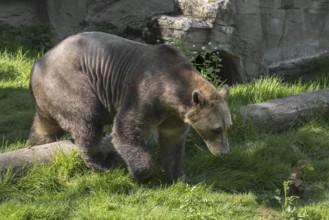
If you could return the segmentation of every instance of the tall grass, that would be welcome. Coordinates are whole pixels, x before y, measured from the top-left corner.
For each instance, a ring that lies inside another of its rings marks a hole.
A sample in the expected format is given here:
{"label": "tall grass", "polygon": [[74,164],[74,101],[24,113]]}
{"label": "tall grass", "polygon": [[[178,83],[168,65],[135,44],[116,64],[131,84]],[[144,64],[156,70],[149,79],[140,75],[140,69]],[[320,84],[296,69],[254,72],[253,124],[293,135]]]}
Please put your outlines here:
{"label": "tall grass", "polygon": [[236,106],[258,103],[273,99],[275,99],[303,93],[317,90],[325,88],[329,86],[328,77],[329,73],[327,76],[323,74],[318,78],[305,82],[301,81],[301,80],[295,83],[284,83],[280,77],[275,76],[258,79],[246,84],[235,85],[231,93],[230,100],[230,104]]}
{"label": "tall grass", "polygon": [[[190,185],[180,182],[173,184],[168,184],[165,179],[163,169],[158,165],[153,179],[148,184],[140,185],[130,179],[124,167],[110,170],[104,173],[95,173],[87,169],[81,161],[77,153],[66,155],[58,153],[55,163],[50,165],[35,166],[21,173],[16,173],[10,170],[0,175],[0,219],[290,219],[325,219],[329,214],[329,124],[325,118],[320,117],[298,127],[278,133],[267,133],[251,126],[241,123],[238,111],[240,106],[264,101],[328,87],[329,78],[326,74],[329,68],[322,62],[323,68],[318,68],[316,79],[289,84],[276,77],[263,78],[244,84],[232,86],[229,100],[234,126],[230,134],[231,155],[221,158],[215,158],[209,152],[200,137],[192,131],[188,135],[185,162],[186,175],[197,184]],[[24,147],[29,131],[34,111],[33,102],[28,90],[28,77],[30,69],[37,56],[31,56],[22,49],[16,52],[0,51],[0,133],[1,141],[0,151],[3,152]],[[305,195],[294,204],[295,211],[291,213],[281,209],[281,203],[275,198],[281,195],[283,181],[288,180],[291,171],[300,159],[310,159],[314,165],[315,171],[305,174],[307,189]],[[159,155],[155,153],[156,164],[160,164]],[[158,152],[156,145],[154,152]]]}
{"label": "tall grass", "polygon": [[[15,52],[10,52],[6,50],[0,51],[0,125],[0,142],[2,145],[0,152],[7,148],[10,149],[15,149],[24,146],[23,142],[26,140],[32,120],[33,110],[34,112],[33,100],[28,91],[29,77],[31,67],[37,56],[31,57],[27,52],[22,49],[19,49]],[[20,144],[14,141],[20,141]]]}
{"label": "tall grass", "polygon": [[24,52],[22,47],[15,52],[10,52],[6,50],[0,52],[0,76],[1,88],[11,87],[20,88],[27,88],[28,84],[31,67],[34,62],[36,58],[29,57],[28,52]]}

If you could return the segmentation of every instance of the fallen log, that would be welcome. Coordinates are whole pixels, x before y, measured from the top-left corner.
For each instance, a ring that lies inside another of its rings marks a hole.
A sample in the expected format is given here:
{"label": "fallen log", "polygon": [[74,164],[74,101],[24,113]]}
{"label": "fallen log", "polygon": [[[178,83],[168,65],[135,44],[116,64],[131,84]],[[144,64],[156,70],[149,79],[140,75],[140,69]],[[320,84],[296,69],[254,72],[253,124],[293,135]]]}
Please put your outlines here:
{"label": "fallen log", "polygon": [[299,95],[295,95],[284,98],[269,101],[265,102],[241,107],[240,110],[241,115],[244,121],[253,123],[263,128],[273,130],[280,130],[288,128],[297,124],[301,122],[307,122],[311,118],[316,115],[321,114],[329,115],[329,89],[325,89],[316,91],[304,93]]}
{"label": "fallen log", "polygon": [[17,150],[0,154],[0,172],[8,170],[10,168],[14,169],[14,170],[23,168],[28,167],[32,165],[44,164],[53,162],[55,158],[56,152],[61,152],[65,154],[69,154],[74,150],[78,150],[77,146],[70,141],[58,141],[60,142],[55,142],[43,145],[35,146]]}

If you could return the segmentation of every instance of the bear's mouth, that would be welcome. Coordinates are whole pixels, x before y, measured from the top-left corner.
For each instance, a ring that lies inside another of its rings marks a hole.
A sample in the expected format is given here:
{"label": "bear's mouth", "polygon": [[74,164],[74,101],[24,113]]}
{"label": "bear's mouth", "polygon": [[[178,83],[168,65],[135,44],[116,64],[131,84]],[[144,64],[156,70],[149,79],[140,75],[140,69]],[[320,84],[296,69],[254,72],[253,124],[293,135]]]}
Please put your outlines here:
{"label": "bear's mouth", "polygon": [[[229,154],[229,150],[228,147],[223,147],[223,148],[216,146],[215,148],[214,145],[211,143],[206,142],[206,144],[209,150],[212,154],[213,155],[216,157],[224,156],[225,155]],[[223,150],[223,149],[227,149],[228,150]]]}

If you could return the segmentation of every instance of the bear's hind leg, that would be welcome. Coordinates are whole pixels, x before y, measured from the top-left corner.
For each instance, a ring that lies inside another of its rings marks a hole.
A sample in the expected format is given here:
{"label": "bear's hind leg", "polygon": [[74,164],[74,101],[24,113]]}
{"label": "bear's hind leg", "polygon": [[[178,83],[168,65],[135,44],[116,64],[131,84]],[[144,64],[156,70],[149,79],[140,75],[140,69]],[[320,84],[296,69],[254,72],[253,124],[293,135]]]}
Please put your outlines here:
{"label": "bear's hind leg", "polygon": [[42,117],[38,111],[37,111],[34,117],[33,123],[31,129],[28,141],[28,144],[31,146],[39,145],[47,143],[56,141],[57,140],[63,135],[63,131],[55,120],[51,118]]}

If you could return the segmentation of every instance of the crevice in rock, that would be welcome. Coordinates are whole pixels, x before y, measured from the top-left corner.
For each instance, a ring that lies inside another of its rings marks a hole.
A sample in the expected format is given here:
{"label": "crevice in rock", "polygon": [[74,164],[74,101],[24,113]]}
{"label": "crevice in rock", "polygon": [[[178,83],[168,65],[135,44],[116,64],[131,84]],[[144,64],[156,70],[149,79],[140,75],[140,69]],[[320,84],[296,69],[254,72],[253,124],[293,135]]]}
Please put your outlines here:
{"label": "crevice in rock", "polygon": [[242,83],[243,80],[242,80],[237,68],[236,68],[239,62],[239,58],[235,57],[224,51],[220,51],[220,58],[223,60],[221,61],[222,67],[220,72],[222,80],[223,79],[226,79],[226,83],[230,85],[237,83]]}

